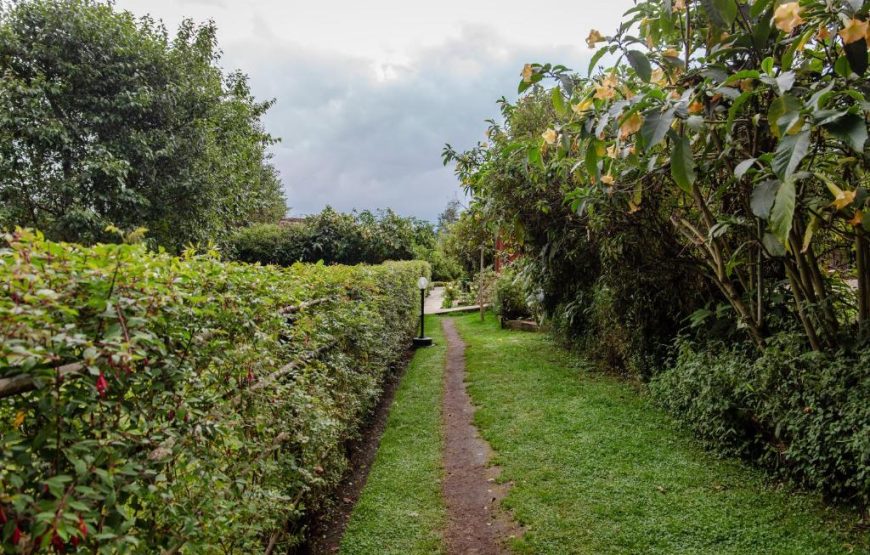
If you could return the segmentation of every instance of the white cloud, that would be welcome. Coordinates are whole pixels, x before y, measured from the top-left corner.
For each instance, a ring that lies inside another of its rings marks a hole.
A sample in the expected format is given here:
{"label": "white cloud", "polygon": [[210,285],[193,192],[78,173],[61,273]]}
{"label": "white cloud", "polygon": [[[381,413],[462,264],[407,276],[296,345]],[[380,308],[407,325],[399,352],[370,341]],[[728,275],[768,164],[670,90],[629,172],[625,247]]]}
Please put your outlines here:
{"label": "white cloud", "polygon": [[497,114],[496,98],[513,97],[523,62],[548,61],[584,68],[590,54],[581,38],[593,26],[605,32],[617,24],[618,15],[630,5],[630,0],[618,0],[600,8],[599,3],[575,2],[560,16],[536,23],[525,2],[472,2],[456,0],[428,3],[387,0],[354,3],[323,0],[316,2],[223,2],[219,0],[187,0],[181,5],[168,1],[120,0],[119,7],[163,18],[171,29],[184,15],[216,21],[226,69],[240,68],[249,75],[255,95],[278,100],[264,120],[269,131],[283,140],[272,149],[294,213],[316,212],[328,203],[341,210],[391,207],[404,214],[432,219],[460,191],[451,171],[441,166],[440,153],[445,142],[467,148],[483,137],[486,119]]}

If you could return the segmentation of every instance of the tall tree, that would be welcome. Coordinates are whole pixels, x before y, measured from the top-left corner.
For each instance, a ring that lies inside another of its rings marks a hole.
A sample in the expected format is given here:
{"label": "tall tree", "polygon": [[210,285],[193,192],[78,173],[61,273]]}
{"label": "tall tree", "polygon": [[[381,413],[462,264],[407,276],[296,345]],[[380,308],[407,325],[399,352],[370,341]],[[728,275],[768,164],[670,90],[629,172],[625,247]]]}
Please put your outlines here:
{"label": "tall tree", "polygon": [[269,163],[267,148],[275,140],[263,130],[260,120],[272,102],[257,102],[252,96],[245,76],[239,72],[225,76],[220,69],[215,25],[184,22],[172,40],[163,26],[148,18],[137,19],[128,12],[115,11],[111,4],[90,0],[30,0],[13,2],[0,15],[0,226],[22,225],[39,228],[52,238],[88,242],[106,239],[104,229],[109,223],[122,227],[148,226],[150,236],[161,245],[177,249],[190,242],[222,240],[229,230],[252,221],[277,220],[286,210],[276,173]]}

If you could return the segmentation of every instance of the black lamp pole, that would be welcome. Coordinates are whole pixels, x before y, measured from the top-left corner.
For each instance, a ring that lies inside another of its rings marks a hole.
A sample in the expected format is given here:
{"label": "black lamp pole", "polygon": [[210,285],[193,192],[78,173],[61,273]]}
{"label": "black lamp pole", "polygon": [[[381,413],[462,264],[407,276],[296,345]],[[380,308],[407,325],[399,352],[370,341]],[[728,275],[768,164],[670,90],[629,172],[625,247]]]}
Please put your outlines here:
{"label": "black lamp pole", "polygon": [[428,280],[424,277],[421,276],[418,282],[418,287],[420,290],[420,336],[413,338],[413,343],[415,347],[430,346],[433,344],[432,339],[428,337],[425,337],[425,293],[428,286]]}
{"label": "black lamp pole", "polygon": [[424,309],[425,303],[424,299],[425,295],[425,290],[421,288],[420,293],[420,334],[419,338],[423,339],[425,334],[424,329]]}

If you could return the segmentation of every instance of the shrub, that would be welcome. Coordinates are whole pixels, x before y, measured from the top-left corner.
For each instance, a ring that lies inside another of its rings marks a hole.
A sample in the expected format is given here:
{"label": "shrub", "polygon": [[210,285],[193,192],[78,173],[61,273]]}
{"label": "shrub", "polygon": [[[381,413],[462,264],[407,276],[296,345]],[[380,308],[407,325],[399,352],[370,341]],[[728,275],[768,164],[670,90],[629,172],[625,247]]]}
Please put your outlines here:
{"label": "shrub", "polygon": [[495,290],[493,298],[493,306],[495,313],[503,319],[507,320],[511,320],[531,317],[531,311],[527,299],[527,295],[522,283],[515,272],[511,270],[505,270],[498,277],[495,284]]}
{"label": "shrub", "polygon": [[0,251],[0,421],[4,422],[0,445],[0,515],[5,523],[0,540],[4,550],[42,551],[48,548],[125,551],[257,552],[273,540],[283,552],[302,539],[306,514],[322,505],[346,467],[343,443],[355,434],[362,417],[377,399],[383,377],[399,362],[415,330],[418,301],[417,276],[428,271],[424,263],[408,262],[356,267],[295,264],[290,269],[221,262],[214,254],[185,253],[181,258],[148,252],[142,245],[98,245],[89,248],[46,241],[29,231],[4,236],[9,245]]}
{"label": "shrub", "polygon": [[459,294],[459,286],[455,283],[446,283],[444,294],[442,301],[442,308],[447,309],[452,308],[455,301],[456,301]]}
{"label": "shrub", "polygon": [[866,507],[870,501],[870,393],[870,352],[840,353],[835,356],[803,351],[798,335],[779,335],[760,357],[739,348],[716,345],[703,349],[683,340],[674,367],[658,375],[650,384],[653,395],[674,415],[692,429],[710,446],[723,452],[751,458],[802,484],[823,490],[836,500]]}
{"label": "shrub", "polygon": [[379,264],[387,260],[413,260],[419,251],[427,252],[433,248],[435,240],[431,225],[413,218],[403,218],[388,210],[375,213],[367,211],[344,214],[327,207],[320,213],[286,225],[256,225],[238,231],[229,242],[228,253],[235,260],[288,266],[296,262],[316,262],[321,260],[328,264]]}
{"label": "shrub", "polygon": [[304,255],[303,242],[304,244],[303,230],[297,225],[258,224],[239,230],[233,238],[232,253],[234,259],[243,262],[289,266],[303,259]]}

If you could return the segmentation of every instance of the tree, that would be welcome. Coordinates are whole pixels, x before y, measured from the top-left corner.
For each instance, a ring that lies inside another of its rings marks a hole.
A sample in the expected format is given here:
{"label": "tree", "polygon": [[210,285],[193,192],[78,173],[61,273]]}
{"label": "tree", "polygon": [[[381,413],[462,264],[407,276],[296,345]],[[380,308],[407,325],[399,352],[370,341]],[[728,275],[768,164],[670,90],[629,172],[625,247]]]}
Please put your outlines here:
{"label": "tree", "polygon": [[443,211],[439,214],[436,227],[439,233],[447,231],[450,225],[451,225],[458,221],[463,208],[462,203],[457,199],[455,198],[450,200]]}
{"label": "tree", "polygon": [[[831,351],[860,344],[870,330],[870,266],[868,262],[868,147],[867,9],[862,2],[687,1],[640,1],[628,12],[617,33],[607,38],[593,29],[587,43],[608,43],[596,52],[587,78],[556,64],[526,64],[519,90],[547,102],[548,121],[533,134],[515,133],[525,100],[504,109],[511,126],[500,141],[497,128],[491,147],[482,146],[460,155],[447,148],[447,159],[456,160],[459,176],[471,191],[511,215],[534,209],[527,205],[515,208],[494,204],[504,167],[524,177],[530,190],[547,187],[583,219],[590,236],[620,222],[656,222],[666,214],[669,225],[650,230],[691,255],[693,265],[715,291],[710,299],[727,303],[736,325],[762,350],[772,335],[798,325],[810,349]],[[844,271],[834,271],[835,254],[852,252],[856,263]],[[854,275],[859,286],[853,294],[843,280]],[[617,61],[608,68],[596,66],[606,55]],[[550,89],[541,86],[548,77],[556,82]],[[656,266],[639,266],[644,273]]]}
{"label": "tree", "polygon": [[231,229],[256,220],[274,220],[284,214],[284,201],[274,169],[270,166],[266,148],[275,141],[263,130],[259,120],[272,103],[255,101],[241,72],[224,76],[219,68],[215,25],[184,22],[173,40],[163,27],[148,18],[136,19],[128,12],[116,12],[111,4],[90,0],[35,0],[17,2],[0,12],[0,179],[1,225],[37,227],[55,239],[89,242],[111,238],[103,231],[110,223],[126,229],[145,225],[156,242],[175,250],[190,242],[222,240]]}

